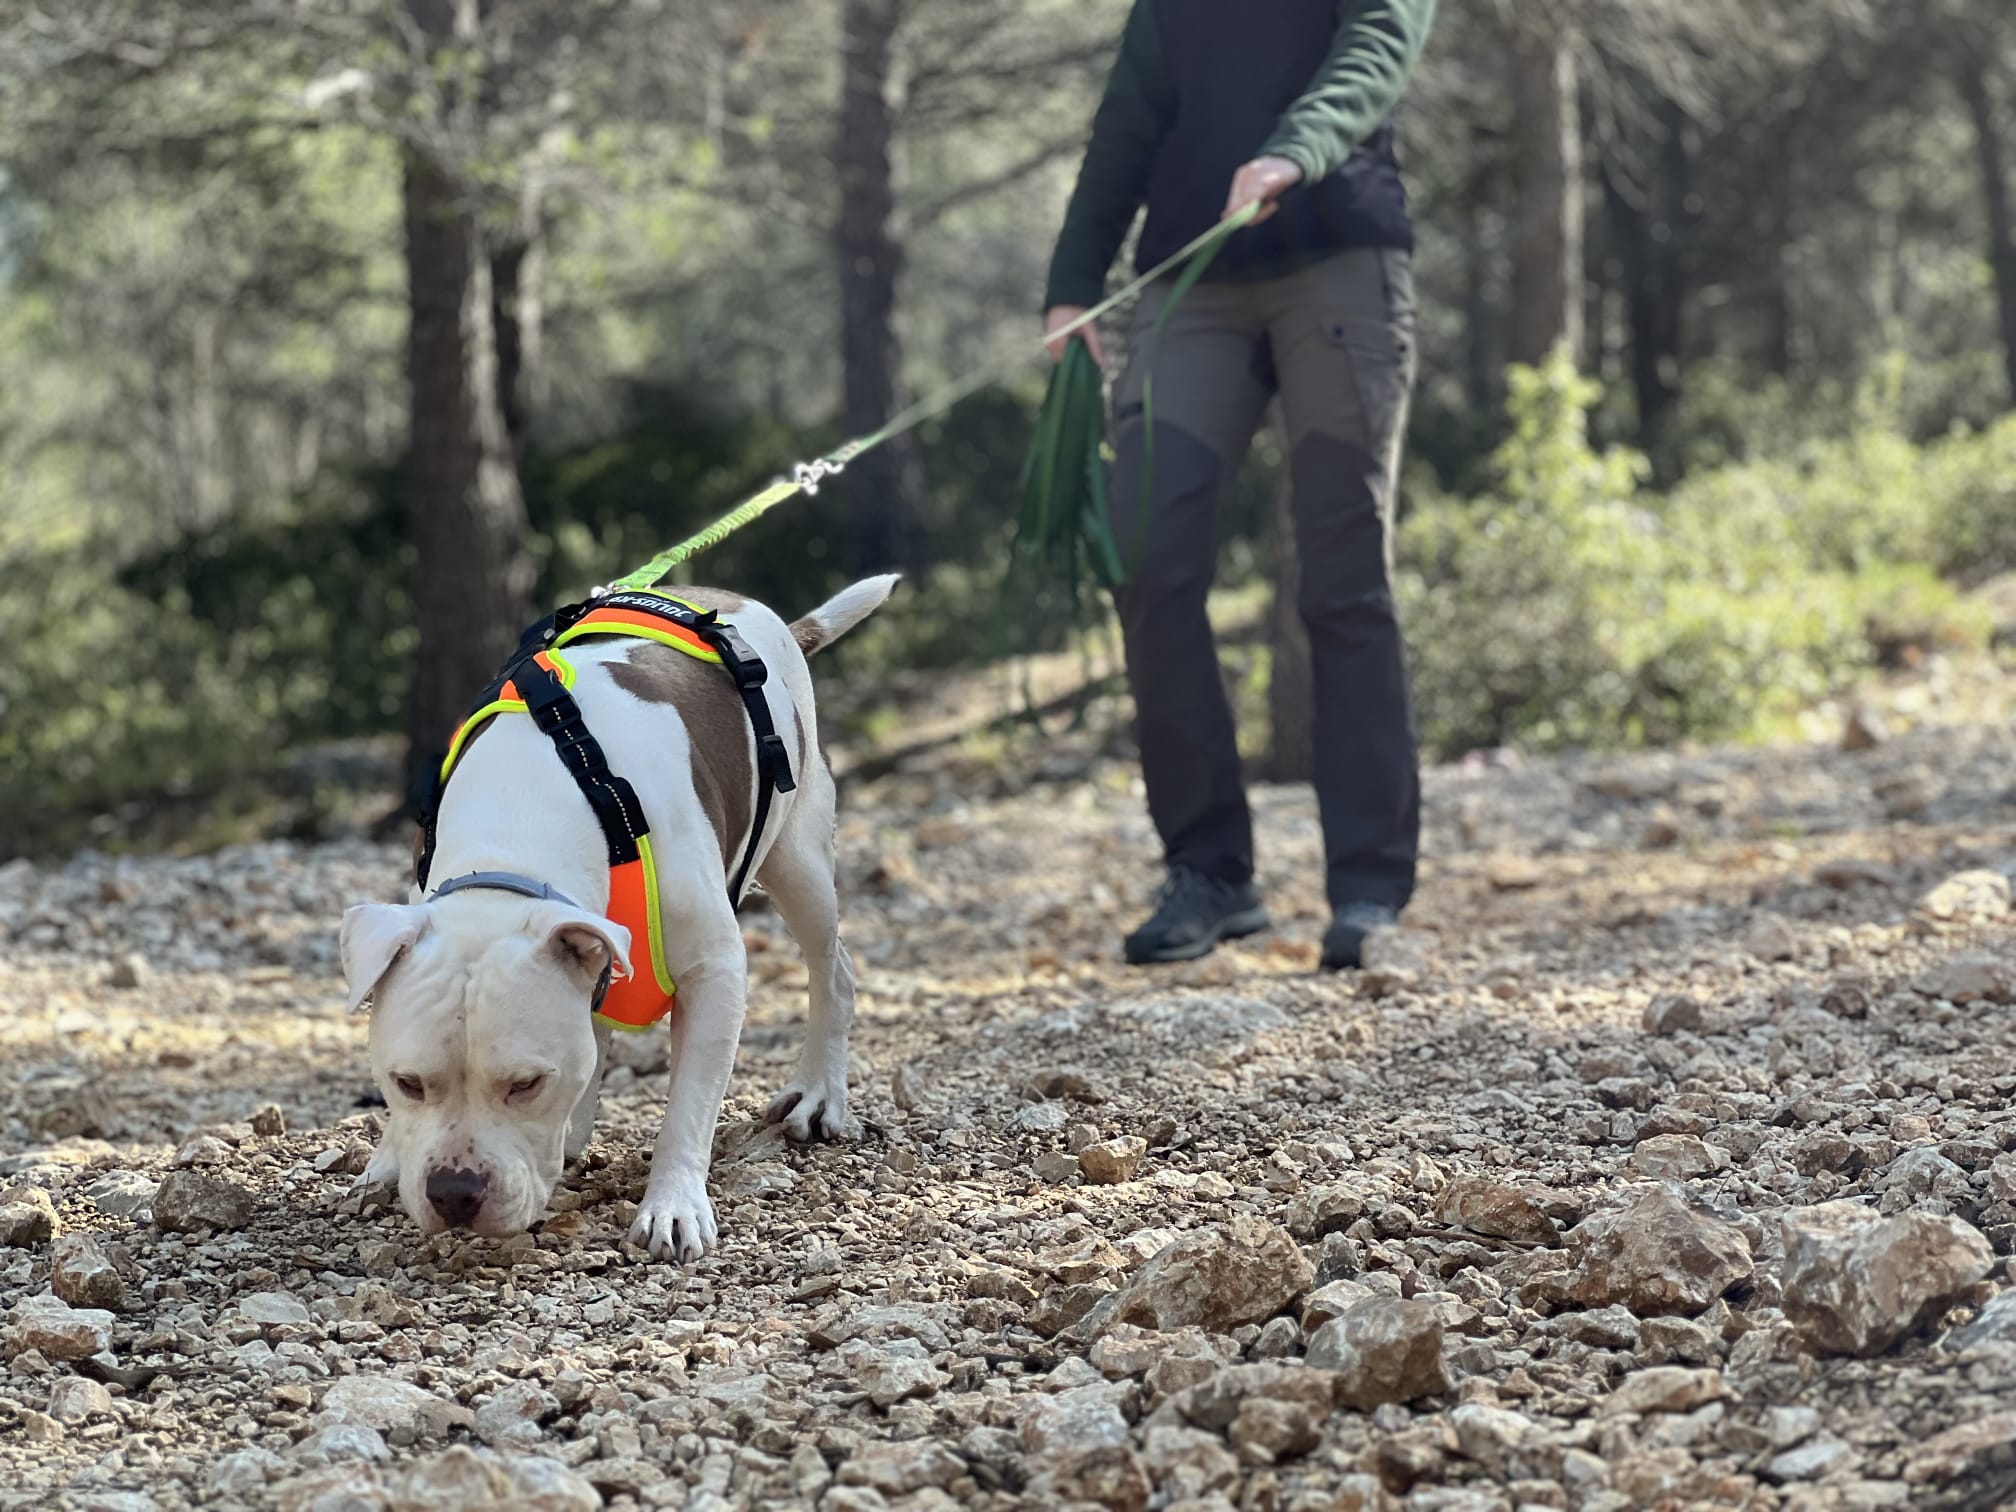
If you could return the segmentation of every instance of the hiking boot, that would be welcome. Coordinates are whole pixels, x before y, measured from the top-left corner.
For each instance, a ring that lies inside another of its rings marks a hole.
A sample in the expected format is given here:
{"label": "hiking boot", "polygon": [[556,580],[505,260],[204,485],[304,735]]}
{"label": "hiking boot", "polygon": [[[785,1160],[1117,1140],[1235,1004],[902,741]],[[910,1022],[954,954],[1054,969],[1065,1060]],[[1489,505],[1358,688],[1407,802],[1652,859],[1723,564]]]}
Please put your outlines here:
{"label": "hiking boot", "polygon": [[1132,965],[1192,960],[1210,952],[1222,940],[1244,937],[1269,928],[1271,921],[1252,882],[1237,883],[1211,877],[1182,866],[1172,866],[1152,917],[1125,939],[1125,958]]}
{"label": "hiking boot", "polygon": [[1321,961],[1325,970],[1355,969],[1361,967],[1364,942],[1375,930],[1396,926],[1399,921],[1398,911],[1384,905],[1367,902],[1350,902],[1336,909],[1324,940]]}

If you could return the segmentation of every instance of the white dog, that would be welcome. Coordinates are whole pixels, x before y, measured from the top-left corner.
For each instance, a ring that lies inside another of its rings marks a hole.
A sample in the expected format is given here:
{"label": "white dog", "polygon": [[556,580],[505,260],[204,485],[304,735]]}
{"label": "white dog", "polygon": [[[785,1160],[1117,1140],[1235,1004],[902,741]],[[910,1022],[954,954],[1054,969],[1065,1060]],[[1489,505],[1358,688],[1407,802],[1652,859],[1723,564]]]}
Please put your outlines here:
{"label": "white dog", "polygon": [[[388,1127],[363,1180],[397,1185],[403,1206],[425,1233],[463,1227],[491,1237],[521,1232],[541,1216],[566,1162],[580,1155],[591,1135],[610,1028],[590,1011],[656,942],[658,979],[675,983],[668,1106],[631,1239],[660,1259],[694,1260],[718,1237],[706,1181],[716,1124],[734,1062],[746,1005],[746,952],[729,890],[751,838],[759,761],[750,715],[731,675],[690,653],[642,639],[578,639],[564,652],[581,718],[648,818],[663,935],[647,943],[610,919],[613,866],[602,823],[546,732],[524,715],[493,717],[462,749],[440,803],[431,873],[439,888],[404,905],[362,904],[346,911],[340,939],[352,1011],[372,1000],[371,1069],[389,1107]],[[717,612],[770,669],[764,696],[797,787],[777,794],[752,856],[753,873],[808,958],[809,1027],[796,1072],[765,1115],[798,1140],[844,1133],[855,977],[839,933],[833,856],[835,786],[818,744],[808,655],[839,638],[885,601],[896,578],[862,581],[794,624],[730,594],[680,592],[688,603]]]}

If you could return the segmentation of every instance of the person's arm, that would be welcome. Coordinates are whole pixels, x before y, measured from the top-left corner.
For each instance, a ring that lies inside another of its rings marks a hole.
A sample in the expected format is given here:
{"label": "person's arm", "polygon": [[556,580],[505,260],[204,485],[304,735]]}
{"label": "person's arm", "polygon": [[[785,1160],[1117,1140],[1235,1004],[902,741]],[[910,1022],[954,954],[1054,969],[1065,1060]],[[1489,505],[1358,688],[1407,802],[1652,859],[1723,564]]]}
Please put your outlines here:
{"label": "person's arm", "polygon": [[1066,307],[1089,308],[1103,298],[1106,276],[1142,201],[1154,154],[1174,107],[1174,97],[1150,11],[1150,0],[1137,0],[1126,23],[1118,54],[1093,123],[1091,136],[1052,259],[1045,298],[1046,311]]}
{"label": "person's arm", "polygon": [[1339,22],[1330,51],[1304,93],[1290,106],[1258,156],[1283,158],[1298,168],[1304,181],[1313,182],[1330,174],[1393,113],[1418,61],[1434,19],[1436,0],[1341,0]]}

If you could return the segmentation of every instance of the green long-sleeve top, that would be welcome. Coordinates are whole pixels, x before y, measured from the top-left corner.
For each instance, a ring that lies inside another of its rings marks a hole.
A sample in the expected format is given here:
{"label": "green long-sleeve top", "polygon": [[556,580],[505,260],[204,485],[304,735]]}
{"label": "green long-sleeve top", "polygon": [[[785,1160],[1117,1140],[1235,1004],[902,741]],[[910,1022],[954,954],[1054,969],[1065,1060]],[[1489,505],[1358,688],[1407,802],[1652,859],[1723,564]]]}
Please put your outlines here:
{"label": "green long-sleeve top", "polygon": [[1390,119],[1426,43],[1437,0],[1253,0],[1237,8],[1216,0],[1136,0],[1125,27],[1053,258],[1045,306],[1094,304],[1101,296],[1108,270],[1140,207],[1149,209],[1137,260],[1145,269],[1179,248],[1217,220],[1238,167],[1260,155],[1279,155],[1301,168],[1305,183],[1282,199],[1280,215],[1239,233],[1213,266],[1213,277],[1274,277],[1346,245],[1411,245],[1411,226],[1392,148]]}

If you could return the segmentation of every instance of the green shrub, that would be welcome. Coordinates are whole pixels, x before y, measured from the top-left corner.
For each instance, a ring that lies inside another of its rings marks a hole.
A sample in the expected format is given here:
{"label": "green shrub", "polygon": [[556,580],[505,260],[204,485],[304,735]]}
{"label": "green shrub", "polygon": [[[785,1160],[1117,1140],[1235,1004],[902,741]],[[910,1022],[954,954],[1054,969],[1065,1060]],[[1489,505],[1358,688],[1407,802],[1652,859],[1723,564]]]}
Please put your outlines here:
{"label": "green shrub", "polygon": [[[263,744],[275,753],[310,742],[383,733],[403,726],[415,639],[410,588],[411,563],[392,474],[373,474],[312,494],[277,518],[208,532],[129,562],[118,574],[119,586],[164,608],[177,606],[206,636],[199,654],[209,664],[227,666],[235,683],[273,716]],[[66,562],[51,570],[74,571]]]}
{"label": "green shrub", "polygon": [[1643,460],[1627,452],[1595,453],[1587,441],[1586,416],[1597,390],[1562,360],[1540,369],[1515,369],[1511,375],[1510,432],[1493,457],[1494,491],[1478,500],[1415,497],[1402,528],[1400,597],[1414,657],[1421,726],[1432,749],[1459,750],[1523,740],[1552,746],[1604,739],[1626,694],[1616,651],[1627,610],[1616,588],[1643,580],[1652,543],[1644,518],[1629,506]]}
{"label": "green shrub", "polygon": [[2016,568],[2016,415],[2008,416],[1981,432],[1961,432],[1935,443],[1926,450],[1927,496],[1937,501],[1937,528],[1928,559],[1942,574],[1970,584]]}
{"label": "green shrub", "polygon": [[1891,363],[1853,395],[1840,398],[1833,430],[1765,427],[1780,443],[1759,458],[1692,472],[1674,488],[1663,510],[1676,533],[1692,533],[1706,570],[1721,570],[1709,548],[1779,571],[1788,550],[1817,570],[1859,571],[1886,563],[1921,563],[1958,582],[1975,582],[2016,566],[2016,415],[1977,431],[1962,429],[1920,445],[1905,430],[1897,390],[1905,380]]}
{"label": "green shrub", "polygon": [[1812,440],[1844,434],[1849,397],[1837,382],[1795,387],[1778,377],[1759,377],[1739,363],[1710,359],[1692,365],[1657,445],[1660,476],[1670,478],[1692,476],[1763,459],[1787,457]]}
{"label": "green shrub", "polygon": [[1977,562],[2016,546],[2008,503],[2016,491],[1999,468],[2016,444],[2016,425],[1919,449],[1884,423],[1873,400],[1849,436],[1808,444],[1797,458],[1732,465],[1691,479],[1667,496],[1639,496],[1643,458],[1589,446],[1586,417],[1597,390],[1560,361],[1511,375],[1510,434],[1494,458],[1492,490],[1479,499],[1417,498],[1401,532],[1402,592],[1426,743],[1444,753],[1513,742],[1542,746],[1617,746],[1743,736],[1829,693],[1875,660],[1896,661],[1907,647],[1974,647],[1986,642],[1986,619],[1923,562],[1957,570],[1956,544]]}
{"label": "green shrub", "polygon": [[190,616],[182,595],[156,604],[118,587],[79,555],[20,560],[0,573],[0,634],[10,653],[0,660],[0,857],[75,839],[82,820],[137,797],[215,789],[265,761],[279,712],[267,692],[242,677],[243,662],[220,637]]}
{"label": "green shrub", "polygon": [[1737,592],[1708,582],[1670,581],[1657,589],[1644,614],[1632,620],[1618,647],[1619,670],[1626,692],[1596,744],[1649,745],[1745,736],[1773,717],[1822,698],[1869,659],[1867,645],[1854,604],[1828,578],[1804,573],[1770,589]]}
{"label": "green shrub", "polygon": [[1863,636],[1877,661],[1886,666],[1903,665],[1913,653],[1932,651],[1975,651],[1987,647],[1994,630],[1993,615],[1984,605],[1962,596],[1955,586],[1921,564],[1883,564],[1841,581],[1839,592],[1855,611]]}

